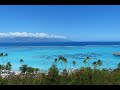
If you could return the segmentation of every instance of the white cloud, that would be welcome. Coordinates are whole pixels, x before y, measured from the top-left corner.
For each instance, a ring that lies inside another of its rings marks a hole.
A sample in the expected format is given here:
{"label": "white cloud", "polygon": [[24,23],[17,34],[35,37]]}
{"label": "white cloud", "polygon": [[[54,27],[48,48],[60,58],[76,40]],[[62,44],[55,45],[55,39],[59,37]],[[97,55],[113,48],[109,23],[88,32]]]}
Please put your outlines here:
{"label": "white cloud", "polygon": [[20,32],[12,32],[8,33],[0,33],[0,38],[4,38],[9,37],[9,38],[20,37],[30,37],[43,38],[67,38],[64,36],[55,35],[51,35],[44,33],[34,33]]}

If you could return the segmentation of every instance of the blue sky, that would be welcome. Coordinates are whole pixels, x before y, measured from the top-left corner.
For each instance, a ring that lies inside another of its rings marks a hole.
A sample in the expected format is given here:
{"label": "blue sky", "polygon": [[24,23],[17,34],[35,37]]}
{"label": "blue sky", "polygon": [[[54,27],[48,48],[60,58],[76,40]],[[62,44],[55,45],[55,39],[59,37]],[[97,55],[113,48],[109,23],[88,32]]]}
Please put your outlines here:
{"label": "blue sky", "polygon": [[0,33],[17,32],[21,32],[40,33],[44,33],[58,35],[66,36],[69,39],[76,41],[120,41],[120,5],[95,5],[1,5],[0,8]]}

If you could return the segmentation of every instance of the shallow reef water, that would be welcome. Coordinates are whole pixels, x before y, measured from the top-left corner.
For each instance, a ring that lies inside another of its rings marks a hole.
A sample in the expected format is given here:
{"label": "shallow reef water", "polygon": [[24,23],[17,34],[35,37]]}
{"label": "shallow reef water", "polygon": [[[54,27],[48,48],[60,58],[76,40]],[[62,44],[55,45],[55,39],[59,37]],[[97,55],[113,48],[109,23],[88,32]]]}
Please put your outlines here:
{"label": "shallow reef water", "polygon": [[[44,47],[40,46],[33,46],[35,47],[29,46],[25,46],[19,47],[21,46],[15,47],[10,47],[4,46],[6,47],[0,47],[0,52],[4,53],[8,53],[8,57],[4,57],[4,62],[10,61],[12,65],[12,69],[14,70],[18,70],[21,64],[19,63],[20,59],[22,59],[24,60],[24,64],[26,64],[30,66],[36,67],[44,70],[48,70],[50,66],[54,63],[54,59],[61,55],[67,58],[68,63],[66,64],[67,68],[69,68],[73,67],[73,66],[72,62],[75,61],[77,62],[76,66],[74,67],[79,68],[83,66],[84,66],[83,60],[88,56],[90,57],[89,64],[93,67],[92,63],[95,61],[100,60],[102,61],[102,65],[101,68],[116,68],[116,66],[119,62],[120,64],[120,57],[117,57],[112,54],[115,52],[120,52],[120,46],[110,45],[112,46],[106,46],[100,45],[98,46],[76,46],[72,47],[60,46],[53,47],[49,46]],[[60,68],[62,67],[61,63],[59,63],[57,64],[58,68]],[[0,57],[0,64],[2,64],[2,61]]]}

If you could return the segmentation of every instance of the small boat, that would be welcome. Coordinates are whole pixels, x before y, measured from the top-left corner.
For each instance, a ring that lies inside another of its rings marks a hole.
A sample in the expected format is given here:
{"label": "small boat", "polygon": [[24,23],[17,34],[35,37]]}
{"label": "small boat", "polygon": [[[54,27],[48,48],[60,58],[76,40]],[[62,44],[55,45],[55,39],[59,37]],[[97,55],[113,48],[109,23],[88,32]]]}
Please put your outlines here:
{"label": "small boat", "polygon": [[113,54],[113,55],[120,56],[120,52],[116,52],[114,53]]}

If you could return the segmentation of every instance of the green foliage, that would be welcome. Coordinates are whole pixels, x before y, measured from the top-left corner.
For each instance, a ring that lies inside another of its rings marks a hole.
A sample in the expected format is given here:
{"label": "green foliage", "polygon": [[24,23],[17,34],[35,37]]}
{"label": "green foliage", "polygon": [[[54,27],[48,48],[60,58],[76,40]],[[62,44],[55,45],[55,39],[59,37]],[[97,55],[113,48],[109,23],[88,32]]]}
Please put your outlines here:
{"label": "green foliage", "polygon": [[0,53],[0,56],[3,56],[3,53]]}
{"label": "green foliage", "polygon": [[0,53],[0,58],[1,56],[3,64],[4,66],[4,62],[3,58],[4,54],[2,53]]}
{"label": "green foliage", "polygon": [[73,61],[73,65],[75,66],[76,65],[76,61]]}
{"label": "green foliage", "polygon": [[10,62],[7,62],[7,64],[5,68],[7,69],[5,70],[11,70],[12,65],[11,64]]}
{"label": "green foliage", "polygon": [[38,68],[28,67],[28,65],[24,64],[18,69],[22,72],[20,73],[30,73],[28,74],[32,73],[30,74],[37,73],[38,73],[39,69]]}
{"label": "green foliage", "polygon": [[56,63],[58,61],[56,57],[55,62]]}
{"label": "green foliage", "polygon": [[86,59],[87,60],[89,60],[91,58],[87,56]]}
{"label": "green foliage", "polygon": [[28,66],[25,64],[23,65],[18,69],[22,72],[20,73],[25,73],[27,70]]}
{"label": "green foliage", "polygon": [[89,67],[90,67],[89,63],[90,57],[87,56],[83,61],[83,63],[85,64],[85,68],[86,66],[87,62]]}
{"label": "green foliage", "polygon": [[20,59],[20,63],[23,64],[24,60],[22,59]]}
{"label": "green foliage", "polygon": [[52,85],[52,83],[55,84],[59,81],[57,79],[59,75],[59,71],[55,64],[54,64],[49,68],[48,75],[48,79],[47,80],[51,82]]}
{"label": "green foliage", "polygon": [[63,76],[67,77],[69,74],[67,70],[65,68],[62,73],[63,75]]}
{"label": "green foliage", "polygon": [[29,73],[34,73],[34,71],[35,69],[31,67],[27,67],[27,68],[26,72]]}
{"label": "green foliage", "polygon": [[54,60],[57,65],[57,62],[61,62],[62,68],[63,66],[63,62],[65,66],[65,70],[66,69],[66,65],[68,62],[68,61],[65,57],[61,56],[60,56]]}
{"label": "green foliage", "polygon": [[100,67],[102,65],[102,61],[100,60],[98,60],[97,63]]}
{"label": "green foliage", "polygon": [[1,70],[6,68],[6,66],[5,65],[1,65],[0,63],[0,68]]}
{"label": "green foliage", "polygon": [[5,55],[4,53],[4,56],[8,56],[7,52]]}
{"label": "green foliage", "polygon": [[120,72],[118,69],[117,71],[115,70],[110,71],[109,69],[103,69],[101,70],[97,69],[95,74],[94,71],[92,68],[88,67],[87,68],[83,67],[79,69],[76,69],[74,72],[70,73],[65,69],[63,70],[62,74],[59,74],[59,71],[55,65],[52,65],[49,70],[48,75],[44,73],[32,74],[28,74],[15,76],[11,76],[7,78],[2,79],[1,77],[0,80],[0,85],[117,85],[115,84],[120,85]]}
{"label": "green foliage", "polygon": [[117,69],[120,70],[120,63],[117,64]]}
{"label": "green foliage", "polygon": [[59,71],[55,64],[54,64],[49,68],[48,75],[54,78],[57,78],[58,74],[59,76]]}
{"label": "green foliage", "polygon": [[94,61],[93,64],[95,70],[97,66],[97,62]]}
{"label": "green foliage", "polygon": [[[56,65],[54,64],[49,68],[48,73],[39,72],[38,74],[39,69],[38,68],[34,68],[29,66],[25,64],[24,64],[19,68],[20,70],[23,74],[10,76],[5,78],[1,78],[0,76],[0,85],[120,85],[120,63],[118,64],[116,69],[107,69],[105,68],[101,69],[97,69],[97,66],[101,66],[102,65],[102,61],[101,60],[95,61],[91,64],[94,66],[94,69],[90,68],[92,67],[82,67],[71,72],[68,72],[67,69],[65,69],[61,72],[60,73]],[[0,65],[0,69],[6,69],[10,70],[12,65],[8,61],[7,65]],[[62,59],[64,63],[65,63],[67,59],[61,56],[59,58],[55,59],[55,62],[59,62]],[[91,58],[87,57],[86,58],[83,62],[84,63],[85,63]],[[73,65],[77,64],[75,63],[77,62],[73,61]],[[26,71],[26,75],[25,73]]]}

